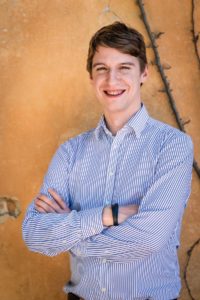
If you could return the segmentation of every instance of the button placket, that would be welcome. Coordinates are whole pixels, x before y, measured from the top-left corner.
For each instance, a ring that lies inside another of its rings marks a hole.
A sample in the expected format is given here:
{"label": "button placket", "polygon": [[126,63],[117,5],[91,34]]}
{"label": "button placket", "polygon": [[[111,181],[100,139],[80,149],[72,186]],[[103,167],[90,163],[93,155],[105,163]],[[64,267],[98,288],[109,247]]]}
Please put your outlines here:
{"label": "button placket", "polygon": [[116,159],[117,154],[113,152],[116,152],[117,148],[113,149],[113,146],[111,146],[110,155],[110,157],[107,172],[106,184],[104,198],[106,202],[106,206],[107,205],[111,204],[112,197],[114,185],[115,176],[114,176],[116,171],[117,157]]}
{"label": "button placket", "polygon": [[107,174],[105,191],[104,196],[105,202],[105,206],[111,205],[112,200],[113,196],[114,185],[115,179],[115,175],[117,166],[118,158],[118,154],[121,143],[124,137],[124,133],[122,134],[121,132],[121,135],[115,137],[111,145],[109,162],[107,170]]}
{"label": "button placket", "polygon": [[[102,260],[101,258],[101,262],[99,266],[100,283],[99,281],[100,286],[100,290],[105,297],[107,290],[108,285],[107,287],[107,283],[108,284],[106,279],[106,275],[108,271],[108,264],[106,264],[106,260],[107,261],[104,257]],[[102,299],[104,299],[103,297]]]}

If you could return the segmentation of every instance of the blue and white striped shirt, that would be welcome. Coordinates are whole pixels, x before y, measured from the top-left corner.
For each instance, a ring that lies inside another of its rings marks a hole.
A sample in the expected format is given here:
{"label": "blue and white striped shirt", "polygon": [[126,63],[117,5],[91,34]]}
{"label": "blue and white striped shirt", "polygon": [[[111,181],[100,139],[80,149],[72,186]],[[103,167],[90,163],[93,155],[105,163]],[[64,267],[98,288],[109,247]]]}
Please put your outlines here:
{"label": "blue and white striped shirt", "polygon": [[[172,127],[149,117],[144,104],[140,109],[115,136],[110,133],[102,117],[96,128],[73,138],[61,145],[54,156],[45,177],[41,192],[49,197],[48,188],[54,188],[73,211],[65,214],[49,213],[40,213],[35,210],[33,201],[29,207],[23,225],[23,233],[24,239],[30,250],[51,256],[67,251],[70,251],[71,267],[71,279],[64,289],[68,292],[72,292],[88,300],[142,300],[146,299],[169,300],[178,297],[181,287],[177,254],[182,216],[190,191],[193,156],[193,148],[191,140],[187,135]],[[136,204],[140,206],[137,214],[118,226],[104,227],[102,223],[102,211],[105,206],[116,202],[120,205]]]}

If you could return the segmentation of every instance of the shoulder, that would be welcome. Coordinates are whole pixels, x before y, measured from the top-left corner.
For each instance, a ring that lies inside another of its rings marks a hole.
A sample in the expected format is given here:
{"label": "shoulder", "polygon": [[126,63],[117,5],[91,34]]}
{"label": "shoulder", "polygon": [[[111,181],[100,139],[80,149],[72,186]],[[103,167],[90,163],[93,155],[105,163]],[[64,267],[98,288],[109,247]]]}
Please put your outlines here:
{"label": "shoulder", "polygon": [[68,139],[60,146],[68,147],[69,145],[73,148],[75,147],[79,144],[86,142],[92,138],[94,137],[94,133],[95,129],[90,129],[90,130],[83,132]]}
{"label": "shoulder", "polygon": [[153,132],[159,137],[161,149],[166,148],[173,151],[177,148],[177,151],[184,152],[193,152],[193,143],[191,137],[187,134],[176,128],[170,125],[150,117],[149,120],[149,124],[152,131]]}
{"label": "shoulder", "polygon": [[89,143],[90,140],[94,138],[94,133],[95,129],[91,129],[87,131],[86,131],[75,136],[70,138],[64,142],[60,145],[57,151],[64,154],[65,155],[72,155],[76,153],[78,148],[84,146],[84,145]]}

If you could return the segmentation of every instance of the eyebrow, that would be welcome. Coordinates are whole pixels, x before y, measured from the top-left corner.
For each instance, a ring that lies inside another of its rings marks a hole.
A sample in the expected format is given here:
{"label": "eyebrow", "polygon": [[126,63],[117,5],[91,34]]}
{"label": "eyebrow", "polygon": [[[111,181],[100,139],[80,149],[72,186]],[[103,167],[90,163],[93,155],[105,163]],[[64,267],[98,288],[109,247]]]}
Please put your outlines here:
{"label": "eyebrow", "polygon": [[96,63],[92,65],[92,68],[96,68],[94,67],[101,65],[106,65],[103,63]]}
{"label": "eyebrow", "polygon": [[131,62],[123,62],[125,63],[120,63],[120,65],[126,65],[135,66],[135,63]]}
{"label": "eyebrow", "polygon": [[[127,65],[134,66],[136,65],[132,62],[122,62],[124,63],[119,63],[119,65]],[[98,62],[100,63],[97,63],[93,64],[92,68],[94,68],[101,65],[106,66],[106,64],[104,63]]]}

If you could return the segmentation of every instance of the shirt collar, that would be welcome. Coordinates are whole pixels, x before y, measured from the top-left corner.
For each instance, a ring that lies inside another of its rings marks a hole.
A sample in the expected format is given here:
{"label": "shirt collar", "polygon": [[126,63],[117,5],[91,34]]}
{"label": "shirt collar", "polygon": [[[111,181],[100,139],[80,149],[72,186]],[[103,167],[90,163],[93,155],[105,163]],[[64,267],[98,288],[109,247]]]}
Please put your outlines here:
{"label": "shirt collar", "polygon": [[[137,138],[139,138],[142,132],[146,125],[149,115],[147,110],[144,104],[142,103],[141,107],[128,121],[123,127],[124,129],[129,128],[133,130]],[[103,132],[103,131],[108,135],[112,136],[111,132],[108,129],[105,122],[104,116],[102,116],[95,130],[95,135],[98,140]]]}

